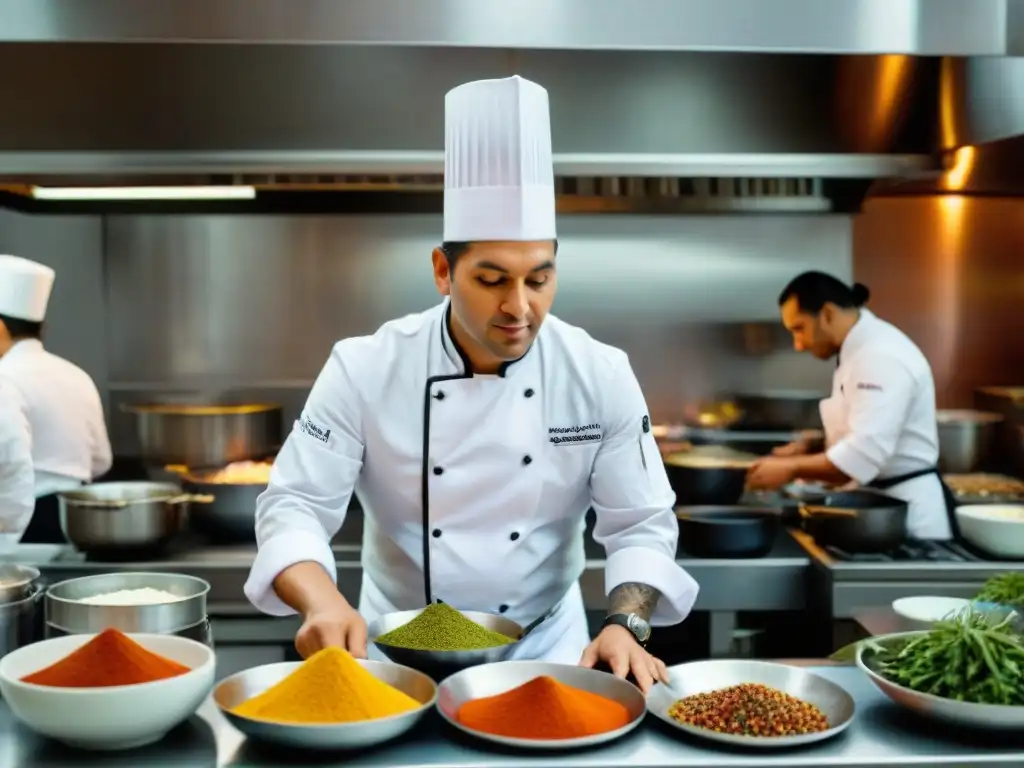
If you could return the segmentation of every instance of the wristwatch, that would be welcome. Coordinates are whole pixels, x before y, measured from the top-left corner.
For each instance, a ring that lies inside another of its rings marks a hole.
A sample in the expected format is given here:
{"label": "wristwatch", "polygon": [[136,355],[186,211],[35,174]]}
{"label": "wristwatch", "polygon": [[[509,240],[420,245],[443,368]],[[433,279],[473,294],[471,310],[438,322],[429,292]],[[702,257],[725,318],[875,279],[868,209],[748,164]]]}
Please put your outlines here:
{"label": "wristwatch", "polygon": [[645,647],[651,635],[652,630],[650,624],[638,615],[634,613],[628,614],[613,614],[606,617],[601,628],[613,625],[617,625],[625,627],[629,631],[630,631],[641,646]]}

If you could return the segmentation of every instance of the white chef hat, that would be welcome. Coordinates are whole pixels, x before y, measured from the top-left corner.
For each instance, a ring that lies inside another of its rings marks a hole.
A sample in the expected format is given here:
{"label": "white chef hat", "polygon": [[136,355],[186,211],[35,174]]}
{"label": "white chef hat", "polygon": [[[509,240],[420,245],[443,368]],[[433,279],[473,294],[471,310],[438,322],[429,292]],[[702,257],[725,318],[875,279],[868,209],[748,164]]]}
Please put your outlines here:
{"label": "white chef hat", "polygon": [[33,322],[42,322],[45,318],[48,303],[56,273],[53,269],[21,257],[0,254],[0,314],[13,318]]}
{"label": "white chef hat", "polygon": [[544,87],[517,76],[504,79],[475,81],[456,87],[445,96],[444,241],[532,241],[556,238],[554,180],[548,95]]}

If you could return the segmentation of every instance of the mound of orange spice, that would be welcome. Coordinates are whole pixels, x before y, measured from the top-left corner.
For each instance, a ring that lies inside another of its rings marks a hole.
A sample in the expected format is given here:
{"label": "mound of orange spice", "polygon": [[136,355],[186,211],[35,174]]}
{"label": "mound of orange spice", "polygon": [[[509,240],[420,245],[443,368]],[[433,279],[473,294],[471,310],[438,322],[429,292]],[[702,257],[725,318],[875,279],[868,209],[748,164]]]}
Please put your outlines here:
{"label": "mound of orange spice", "polygon": [[22,678],[22,682],[43,686],[77,688],[92,688],[141,684],[177,676],[189,672],[190,668],[148,650],[117,629],[110,628],[104,631],[58,662]]}
{"label": "mound of orange spice", "polygon": [[540,676],[502,694],[471,700],[463,704],[456,713],[456,720],[470,729],[512,738],[563,740],[605,733],[626,726],[631,720],[628,710],[620,703],[602,696],[564,684],[548,676]]}

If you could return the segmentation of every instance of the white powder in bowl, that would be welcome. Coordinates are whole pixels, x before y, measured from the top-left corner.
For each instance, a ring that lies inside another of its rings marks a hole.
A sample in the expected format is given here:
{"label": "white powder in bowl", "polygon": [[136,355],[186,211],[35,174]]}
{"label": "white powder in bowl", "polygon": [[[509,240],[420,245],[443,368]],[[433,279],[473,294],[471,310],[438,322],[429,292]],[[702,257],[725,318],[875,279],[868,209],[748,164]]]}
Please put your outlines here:
{"label": "white powder in bowl", "polygon": [[126,589],[92,596],[77,600],[81,603],[96,605],[128,606],[137,605],[151,605],[177,602],[184,598],[166,591],[147,587],[134,589]]}

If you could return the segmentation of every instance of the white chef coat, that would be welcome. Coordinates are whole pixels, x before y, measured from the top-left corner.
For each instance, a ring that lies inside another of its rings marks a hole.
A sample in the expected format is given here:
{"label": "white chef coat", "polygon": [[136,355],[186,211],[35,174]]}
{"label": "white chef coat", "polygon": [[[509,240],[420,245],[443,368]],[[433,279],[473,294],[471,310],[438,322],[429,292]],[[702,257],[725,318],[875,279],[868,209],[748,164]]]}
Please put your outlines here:
{"label": "white chef coat", "polygon": [[[935,389],[931,367],[922,352],[901,330],[862,308],[859,318],[843,342],[833,381],[831,397],[821,402],[820,411],[827,441],[827,457],[839,469],[863,487],[877,479],[890,478],[937,466],[939,455]],[[949,539],[952,535],[939,478],[934,474],[905,481],[883,492],[909,503],[907,527],[909,536],[921,539]]]}
{"label": "white chef coat", "polygon": [[0,379],[0,554],[17,545],[33,514],[35,498],[33,483],[34,479],[31,455],[31,441],[28,424],[22,411],[19,393],[9,384]]}
{"label": "white chef coat", "polygon": [[78,486],[108,471],[112,463],[111,447],[104,419],[102,403],[96,386],[88,374],[72,363],[46,351],[40,341],[32,339],[17,341],[0,360],[0,375],[18,391],[32,439],[32,455],[35,477],[35,497],[40,497]]}
{"label": "white chef coat", "polygon": [[295,613],[274,592],[272,582],[282,570],[301,561],[315,561],[337,578],[329,542],[341,526],[354,488],[365,514],[359,611],[369,623],[383,613],[417,608],[438,599],[459,609],[501,613],[524,626],[556,609],[518,648],[515,656],[576,663],[589,640],[578,581],[585,564],[582,532],[588,507],[596,511],[595,539],[606,548],[605,591],[625,582],[642,582],[662,592],[652,624],[675,624],[687,616],[697,596],[698,584],[675,562],[678,527],[673,511],[674,497],[656,447],[641,390],[624,353],[592,339],[588,334],[549,315],[529,352],[496,375],[467,375],[468,363],[448,333],[448,301],[430,310],[389,322],[371,336],[345,339],[336,345],[314,385],[303,412],[274,463],[268,488],[257,501],[256,530],[259,550],[244,592],[254,605],[271,616]]}

